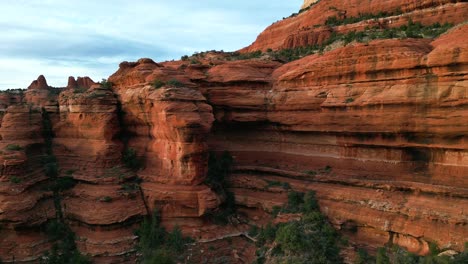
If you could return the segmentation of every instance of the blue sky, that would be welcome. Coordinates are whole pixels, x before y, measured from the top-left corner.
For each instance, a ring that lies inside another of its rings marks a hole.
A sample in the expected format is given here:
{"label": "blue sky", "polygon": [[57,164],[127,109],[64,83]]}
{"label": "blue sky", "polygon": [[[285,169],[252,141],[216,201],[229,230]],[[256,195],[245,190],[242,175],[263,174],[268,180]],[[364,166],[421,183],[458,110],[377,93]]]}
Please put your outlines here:
{"label": "blue sky", "polygon": [[96,81],[107,77],[116,71],[121,61],[134,61],[142,57],[149,57],[157,61],[178,59],[183,55],[212,49],[230,51],[239,49],[250,44],[265,27],[299,10],[303,0],[198,0],[76,0],[0,0],[0,31],[2,35],[0,42],[0,89],[27,87],[39,74],[44,74],[51,86],[65,86],[68,76],[89,76]]}

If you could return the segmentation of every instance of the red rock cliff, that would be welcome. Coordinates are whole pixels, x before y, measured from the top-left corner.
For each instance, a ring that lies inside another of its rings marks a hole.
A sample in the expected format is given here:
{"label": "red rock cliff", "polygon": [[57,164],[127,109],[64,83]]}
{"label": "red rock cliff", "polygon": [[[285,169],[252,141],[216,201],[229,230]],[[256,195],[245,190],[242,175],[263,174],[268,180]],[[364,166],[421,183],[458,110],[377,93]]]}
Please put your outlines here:
{"label": "red rock cliff", "polygon": [[[273,80],[263,93],[258,89],[249,89],[248,78],[242,88],[226,83],[223,88],[209,87],[204,92],[214,105],[215,115],[219,123],[215,133],[210,139],[210,146],[220,151],[228,150],[235,154],[239,172],[232,177],[237,202],[245,206],[271,208],[274,200],[264,189],[267,180],[290,183],[296,189],[317,191],[324,212],[337,227],[345,231],[350,221],[357,229],[348,235],[360,243],[376,246],[389,242],[401,245],[417,253],[427,253],[427,242],[431,241],[461,249],[468,234],[464,210],[467,206],[468,171],[466,110],[468,85],[466,77],[467,63],[465,36],[468,31],[468,26],[462,26],[432,42],[425,40],[384,40],[344,47],[321,55],[312,55],[277,68],[272,74]],[[244,97],[231,96],[241,91]],[[258,179],[263,179],[265,185],[259,185]]]}
{"label": "red rock cliff", "polygon": [[[454,1],[450,0],[446,0],[434,1],[430,0],[422,1],[401,1],[397,0],[385,1],[380,1],[374,0],[370,1],[350,0],[341,1],[333,0],[321,0],[311,6],[309,10],[304,10],[300,13],[276,22],[264,30],[251,45],[241,50],[241,52],[251,52],[259,50],[264,51],[268,49],[276,50],[311,45],[320,44],[330,37],[333,32],[342,33],[346,33],[352,31],[361,31],[365,29],[363,28],[377,26],[387,28],[397,27],[407,23],[409,19],[415,22],[420,22],[427,25],[437,22],[442,23],[453,23],[457,24],[463,22],[468,15],[467,3],[459,0]],[[331,17],[336,17],[341,19],[353,17],[358,17],[362,14],[376,14],[380,12],[386,12],[390,15],[382,16],[381,18],[364,20],[359,22],[338,26],[331,26],[326,24],[327,19]]]}
{"label": "red rock cliff", "polygon": [[[68,90],[50,88],[42,76],[26,91],[1,95],[0,160],[3,164],[0,181],[0,257],[7,262],[35,261],[51,246],[42,227],[56,217],[52,194],[46,187],[51,183],[41,162],[45,150],[44,116],[49,116],[53,129],[52,148],[59,167],[59,177],[72,177],[77,185],[62,193],[60,204],[66,222],[76,234],[78,248],[98,263],[117,263],[134,260],[136,237],[132,233],[143,217],[158,207],[165,227],[179,225],[185,233],[205,241],[244,232],[245,226],[213,227],[205,216],[217,208],[222,201],[204,182],[207,170],[208,151],[230,151],[235,158],[235,167],[229,181],[238,208],[248,223],[261,223],[261,216],[286,200],[288,190],[268,187],[270,182],[286,183],[295,191],[315,190],[323,211],[336,228],[349,237],[352,242],[372,249],[388,243],[397,244],[419,254],[427,254],[429,242],[437,242],[441,247],[462,250],[468,233],[468,137],[468,79],[468,26],[462,23],[436,39],[384,39],[336,46],[333,50],[308,56],[286,64],[263,57],[259,59],[228,61],[229,54],[210,54],[195,64],[184,61],[156,63],[150,59],[121,63],[118,71],[108,79],[114,86],[99,85],[88,79],[69,80]],[[399,25],[411,19],[429,24],[435,21],[457,23],[464,21],[468,10],[467,4],[460,1],[398,1],[344,1],[321,0],[305,12],[272,25],[246,51],[289,48],[319,43],[327,39],[331,33],[365,28],[371,20],[330,28],[323,25],[326,19],[346,9],[347,17],[379,10],[390,12],[400,7],[403,14],[381,19]],[[244,241],[232,259],[250,261],[255,250]],[[133,154],[139,166],[129,166],[126,162],[128,153]]]}

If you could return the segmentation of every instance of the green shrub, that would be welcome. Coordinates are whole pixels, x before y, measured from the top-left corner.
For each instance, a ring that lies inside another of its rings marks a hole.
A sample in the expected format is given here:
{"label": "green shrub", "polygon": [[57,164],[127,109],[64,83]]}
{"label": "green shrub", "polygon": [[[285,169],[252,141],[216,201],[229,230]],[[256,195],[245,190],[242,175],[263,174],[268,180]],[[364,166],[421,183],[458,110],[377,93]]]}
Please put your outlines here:
{"label": "green shrub", "polygon": [[113,199],[111,197],[107,196],[103,197],[99,200],[102,202],[108,203],[112,202]]}
{"label": "green shrub", "polygon": [[87,94],[86,98],[90,99],[97,98],[101,98],[105,96],[105,94],[94,92]]}
{"label": "green shrub", "polygon": [[324,167],[323,171],[326,173],[330,173],[332,171],[332,167],[328,165]]}
{"label": "green shrub", "polygon": [[53,241],[59,240],[60,239],[64,237],[69,237],[70,235],[70,231],[68,227],[62,223],[56,220],[52,220],[54,221],[49,222],[46,227],[46,233],[49,239]]}
{"label": "green shrub", "polygon": [[206,176],[205,183],[214,189],[220,189],[224,188],[227,184],[226,179],[230,173],[233,162],[233,157],[226,151],[218,158],[215,153],[209,153],[207,178]]}
{"label": "green shrub", "polygon": [[158,89],[164,86],[165,84],[166,83],[158,79],[157,79],[152,82],[152,86],[156,89]]}
{"label": "green shrub", "polygon": [[196,59],[191,59],[190,64],[194,65],[198,65],[202,63],[198,60]]}
{"label": "green shrub", "polygon": [[354,264],[364,264],[375,263],[374,259],[367,253],[368,252],[361,248],[357,250],[357,256],[354,262]]}
{"label": "green shrub", "polygon": [[257,226],[253,225],[251,226],[250,227],[248,233],[249,236],[254,237],[258,235],[259,234],[259,230],[260,230]]}
{"label": "green shrub", "polygon": [[57,161],[55,156],[53,155],[46,155],[42,157],[41,160],[41,161],[44,165],[50,163],[56,163]]}
{"label": "green shrub", "polygon": [[267,184],[266,189],[270,188],[271,187],[281,187],[285,190],[287,190],[291,189],[291,188],[290,184],[286,182],[272,181],[266,180]]}
{"label": "green shrub", "polygon": [[141,168],[142,166],[142,160],[139,158],[138,157],[135,149],[131,148],[126,148],[122,156],[122,160],[126,167],[131,169],[133,170],[137,170]]}
{"label": "green shrub", "polygon": [[142,256],[141,262],[150,264],[157,263],[175,263],[174,259],[176,259],[185,249],[187,243],[191,242],[191,239],[183,236],[181,232],[180,228],[176,227],[169,233],[166,232],[164,228],[160,226],[160,216],[158,212],[154,211],[150,218],[145,218],[140,227],[135,233],[139,238],[137,249]]}
{"label": "green shrub", "polygon": [[308,213],[315,212],[319,212],[319,205],[317,200],[316,199],[316,194],[314,191],[310,191],[306,193],[304,197],[304,203],[303,208],[304,212]]}
{"label": "green shrub", "polygon": [[210,214],[211,218],[215,224],[221,225],[225,225],[229,223],[229,218],[234,215],[235,215],[236,211],[235,204],[235,198],[233,193],[223,189],[223,193],[225,197],[223,203],[219,206],[218,210],[215,211]]}
{"label": "green shrub", "polygon": [[382,11],[376,14],[364,13],[358,15],[360,16],[356,17],[348,17],[341,19],[335,16],[331,16],[326,20],[325,24],[329,26],[334,26],[350,24],[356,23],[365,20],[375,19],[402,14],[402,13],[401,9],[397,9],[392,12],[388,12]]}
{"label": "green shrub", "polygon": [[44,261],[40,263],[51,264],[91,264],[90,260],[86,257],[80,254],[76,247],[75,240],[75,235],[68,226],[61,222],[56,220],[53,220],[47,224],[46,230],[45,230],[50,240],[54,242],[51,250],[44,253],[43,259]]}
{"label": "green shrub", "polygon": [[388,256],[387,255],[386,248],[378,248],[378,249],[376,257],[376,264],[390,264],[390,260]]}
{"label": "green shrub", "polygon": [[172,259],[172,253],[167,249],[161,248],[163,249],[158,249],[151,253],[151,254],[147,259],[143,260],[142,264],[173,264],[177,263]]}
{"label": "green shrub", "polygon": [[233,193],[228,191],[228,185],[227,178],[231,171],[231,168],[233,163],[233,159],[229,152],[225,151],[219,158],[215,153],[209,153],[208,166],[208,170],[207,175],[205,179],[205,183],[220,196],[224,197],[224,201],[220,206],[217,211],[211,213],[211,217],[213,221],[217,224],[227,224],[229,217],[236,213],[235,204],[235,198]]}
{"label": "green shrub", "polygon": [[271,214],[275,217],[281,212],[282,208],[279,206],[274,206],[273,205]]}
{"label": "green shrub", "polygon": [[23,149],[22,147],[16,144],[8,144],[6,147],[7,150],[14,151],[19,151]]}
{"label": "green shrub", "polygon": [[182,253],[185,247],[185,245],[191,241],[191,239],[185,238],[182,234],[181,229],[177,226],[167,235],[167,239],[166,243],[168,248],[173,252]]}
{"label": "green shrub", "polygon": [[262,51],[253,51],[255,52],[243,53],[236,52],[232,53],[230,60],[245,60],[259,58],[263,55]]}
{"label": "green shrub", "polygon": [[100,87],[106,89],[111,89],[113,85],[114,84],[106,79],[102,79],[102,81],[100,83]]}
{"label": "green shrub", "polygon": [[303,231],[300,227],[298,222],[291,222],[284,225],[280,226],[276,233],[275,241],[279,244],[284,252],[299,252],[304,251],[307,247],[307,243],[306,245],[305,240],[303,237]]}
{"label": "green shrub", "polygon": [[168,81],[167,84],[169,86],[178,88],[183,86],[183,84],[179,81],[175,79],[172,79]]}
{"label": "green shrub", "polygon": [[[329,263],[343,263],[340,254],[340,250],[341,240],[337,232],[331,226],[320,212],[319,204],[316,199],[315,192],[310,191],[307,193],[290,192],[288,195],[288,203],[281,208],[282,212],[295,213],[303,213],[302,218],[297,221],[281,224],[277,226],[268,225],[260,230],[257,240],[257,245],[261,246],[267,243],[275,242],[276,247],[270,249],[271,256],[274,256],[272,263],[310,263],[314,264]],[[257,258],[260,262],[265,259],[266,249],[258,251]]]}
{"label": "green shrub", "polygon": [[297,213],[302,211],[302,206],[304,202],[304,193],[297,192],[293,191],[292,191],[288,193],[288,201],[286,209],[286,212],[291,213]]}
{"label": "green shrub", "polygon": [[72,169],[70,169],[64,172],[66,173],[64,174],[68,175],[72,175],[76,170]]}
{"label": "green shrub", "polygon": [[135,183],[126,183],[121,185],[121,189],[126,192],[131,192],[135,191],[139,189],[139,185]]}
{"label": "green shrub", "polygon": [[160,227],[160,217],[159,212],[155,210],[151,216],[151,218],[145,218],[140,227],[136,232],[139,237],[138,250],[144,255],[142,256],[147,256],[151,255],[152,250],[163,244],[165,240],[167,234],[164,228]]}
{"label": "green shrub", "polygon": [[269,243],[275,240],[276,234],[278,228],[270,222],[268,222],[266,226],[261,228],[259,232],[259,234],[257,240],[258,245],[264,245],[265,243]]}
{"label": "green shrub", "polygon": [[53,185],[52,186],[52,190],[55,191],[59,192],[63,191],[68,190],[74,187],[77,183],[75,179],[71,177],[67,176],[65,177],[57,177]]}
{"label": "green shrub", "polygon": [[355,101],[355,99],[350,97],[351,98],[347,98],[345,101],[345,103],[351,103]]}
{"label": "green shrub", "polygon": [[18,184],[22,182],[22,179],[16,176],[14,176],[10,178],[10,182],[16,184]]}
{"label": "green shrub", "polygon": [[435,242],[429,242],[428,245],[429,245],[429,249],[430,255],[434,256],[440,253],[440,250],[438,246]]}
{"label": "green shrub", "polygon": [[467,263],[466,260],[468,260],[468,251],[463,252],[451,258],[447,256],[438,256],[439,249],[435,243],[430,243],[430,247],[431,253],[426,256],[418,256],[394,244],[392,247],[379,248],[376,255],[375,259],[368,254],[365,250],[361,249],[358,250],[358,256],[355,262],[357,264],[366,264],[368,263],[385,264],[450,264]]}
{"label": "green shrub", "polygon": [[54,178],[58,176],[58,167],[57,163],[53,162],[52,163],[48,163],[44,165],[45,172],[46,176],[51,177],[49,178]]}
{"label": "green shrub", "polygon": [[87,91],[87,89],[82,87],[79,87],[73,90],[74,95],[75,94],[78,94],[83,93]]}
{"label": "green shrub", "polygon": [[457,263],[468,263],[468,248],[465,248],[465,251],[455,256],[454,260],[453,261],[454,264]]}

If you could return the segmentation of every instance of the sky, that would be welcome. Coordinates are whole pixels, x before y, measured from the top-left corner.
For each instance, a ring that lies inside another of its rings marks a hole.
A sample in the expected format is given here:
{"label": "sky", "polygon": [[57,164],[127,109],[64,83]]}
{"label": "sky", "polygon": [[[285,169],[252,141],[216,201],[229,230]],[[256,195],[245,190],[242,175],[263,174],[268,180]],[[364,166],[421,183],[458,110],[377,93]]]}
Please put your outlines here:
{"label": "sky", "polygon": [[118,69],[118,64],[123,61],[135,61],[143,57],[149,57],[156,61],[179,59],[183,55],[190,55],[197,51],[215,50],[234,51],[251,44],[266,27],[300,9],[303,0],[130,0],[0,0],[0,89],[15,88],[25,88],[41,74],[45,75],[49,85],[59,87],[67,85],[68,76],[89,76],[96,81],[106,78]]}

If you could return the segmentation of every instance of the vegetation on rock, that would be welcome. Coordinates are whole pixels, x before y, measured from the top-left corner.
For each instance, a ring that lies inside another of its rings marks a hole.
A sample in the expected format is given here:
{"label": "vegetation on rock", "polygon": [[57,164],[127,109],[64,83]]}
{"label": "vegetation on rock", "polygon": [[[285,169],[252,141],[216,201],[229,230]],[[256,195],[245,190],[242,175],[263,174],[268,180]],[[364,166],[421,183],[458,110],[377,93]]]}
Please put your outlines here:
{"label": "vegetation on rock", "polygon": [[381,29],[377,27],[372,28],[368,28],[363,31],[352,31],[344,34],[333,32],[329,38],[319,45],[305,46],[289,49],[284,49],[262,53],[261,51],[239,54],[241,53],[233,53],[229,60],[241,60],[259,58],[266,55],[275,60],[290,62],[312,54],[322,54],[327,47],[336,42],[342,41],[344,45],[346,45],[354,41],[361,42],[365,42],[378,39],[407,38],[434,38],[445,32],[453,26],[453,24],[446,23],[446,24],[435,23],[431,25],[425,26],[420,23],[414,23],[411,19],[407,24],[397,28],[391,28]]}
{"label": "vegetation on rock", "polygon": [[167,83],[166,83],[168,86],[178,88],[183,86],[183,84],[179,81],[175,79],[170,79],[172,80],[167,81]]}
{"label": "vegetation on rock", "polygon": [[397,9],[396,11],[390,12],[381,11],[381,12],[375,14],[367,13],[360,14],[356,17],[352,17],[352,16],[348,17],[340,18],[336,16],[332,16],[327,19],[325,23],[326,25],[331,26],[335,26],[342,25],[351,24],[366,20],[382,18],[386,17],[399,15],[403,13],[401,9]]}
{"label": "vegetation on rock", "polygon": [[209,153],[208,170],[207,176],[205,180],[205,184],[209,186],[219,195],[224,198],[224,202],[220,206],[217,211],[210,213],[209,217],[216,223],[221,224],[226,224],[229,222],[229,218],[235,214],[235,201],[234,194],[228,191],[228,185],[227,178],[231,171],[231,168],[233,163],[233,159],[229,152],[225,152],[219,157],[214,153]]}
{"label": "vegetation on rock", "polygon": [[111,89],[113,85],[114,84],[106,79],[102,79],[102,81],[100,83],[100,87],[104,89]]}
{"label": "vegetation on rock", "polygon": [[158,89],[164,86],[166,83],[158,79],[155,79],[152,83],[152,87],[156,89]]}
{"label": "vegetation on rock", "polygon": [[19,151],[23,149],[22,147],[16,144],[8,144],[6,147],[7,150],[14,151]]}
{"label": "vegetation on rock", "polygon": [[137,153],[135,149],[131,148],[125,148],[125,149],[122,156],[122,161],[128,169],[137,170],[141,168],[143,164],[142,160],[137,156]]}
{"label": "vegetation on rock", "polygon": [[144,219],[139,229],[134,232],[139,238],[137,249],[141,257],[140,258],[141,263],[154,264],[166,264],[175,263],[186,248],[186,244],[191,242],[191,239],[183,236],[179,227],[176,226],[169,234],[164,228],[160,226],[160,215],[156,209],[151,216]]}
{"label": "vegetation on rock", "polygon": [[378,248],[376,256],[374,257],[368,254],[365,250],[361,249],[358,251],[358,255],[355,261],[355,264],[366,264],[370,263],[383,264],[455,264],[468,263],[468,248],[465,248],[465,251],[454,256],[452,256],[441,254],[442,250],[440,250],[436,244],[430,242],[430,253],[425,256],[419,256],[408,251],[403,248],[396,245],[386,247]]}
{"label": "vegetation on rock", "polygon": [[339,243],[340,239],[337,233],[326,220],[319,210],[319,206],[314,192],[302,193],[291,191],[288,196],[288,203],[279,210],[283,213],[296,213],[301,214],[300,220],[279,224],[275,226],[270,223],[259,231],[257,237],[257,243],[261,247],[257,254],[257,263],[262,263],[267,259],[276,263],[342,263],[340,253]]}

